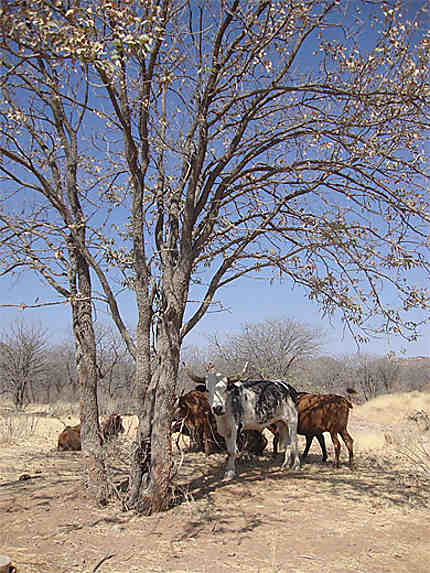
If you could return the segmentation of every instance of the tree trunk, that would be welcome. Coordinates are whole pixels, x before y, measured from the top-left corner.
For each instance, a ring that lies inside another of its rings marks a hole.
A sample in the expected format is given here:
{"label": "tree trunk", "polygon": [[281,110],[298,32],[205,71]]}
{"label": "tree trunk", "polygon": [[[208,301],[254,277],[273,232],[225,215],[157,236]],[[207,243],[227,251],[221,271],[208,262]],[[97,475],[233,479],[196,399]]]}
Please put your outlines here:
{"label": "tree trunk", "polygon": [[179,363],[179,331],[170,325],[171,329],[159,325],[157,340],[158,347],[156,360],[158,361],[140,406],[139,425],[133,457],[130,481],[129,507],[135,507],[138,512],[147,515],[168,509],[171,501],[171,494],[170,490],[173,466],[171,440],[171,427],[177,375]]}
{"label": "tree trunk", "polygon": [[91,495],[99,505],[106,505],[109,493],[107,480],[106,469],[101,433],[99,425],[99,414],[97,396],[98,374],[95,336],[92,322],[91,291],[91,283],[89,269],[85,260],[77,250],[73,251],[76,273],[78,278],[78,290],[72,300],[73,331],[74,331],[76,359],[80,390],[80,412],[82,453],[86,475],[85,481]]}

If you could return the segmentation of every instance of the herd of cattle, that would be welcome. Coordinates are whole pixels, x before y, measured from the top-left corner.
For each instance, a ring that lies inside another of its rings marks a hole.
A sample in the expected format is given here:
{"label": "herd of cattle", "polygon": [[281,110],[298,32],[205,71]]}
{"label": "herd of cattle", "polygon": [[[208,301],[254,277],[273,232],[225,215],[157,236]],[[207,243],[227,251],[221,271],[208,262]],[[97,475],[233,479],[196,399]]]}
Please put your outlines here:
{"label": "herd of cattle", "polygon": [[[241,450],[261,455],[269,442],[261,431],[266,428],[273,433],[273,454],[278,454],[278,445],[283,453],[282,468],[298,469],[300,465],[296,434],[305,435],[306,441],[303,459],[307,456],[314,436],[318,439],[322,452],[323,463],[328,458],[323,433],[329,432],[333,443],[335,454],[335,466],[339,467],[340,444],[338,433],[342,438],[349,452],[349,467],[353,467],[353,440],[347,430],[348,417],[352,404],[345,397],[334,394],[317,394],[298,392],[288,383],[278,380],[254,380],[242,379],[244,372],[239,376],[228,377],[216,371],[215,365],[209,363],[206,377],[199,377],[187,369],[188,374],[197,385],[194,389],[180,396],[176,402],[172,431],[189,435],[194,448],[207,454],[227,450],[228,455],[226,477],[231,478],[235,473],[235,461]],[[66,427],[58,437],[58,450],[81,450],[80,425]],[[124,431],[120,414],[113,414],[101,423],[102,439],[106,441]]]}

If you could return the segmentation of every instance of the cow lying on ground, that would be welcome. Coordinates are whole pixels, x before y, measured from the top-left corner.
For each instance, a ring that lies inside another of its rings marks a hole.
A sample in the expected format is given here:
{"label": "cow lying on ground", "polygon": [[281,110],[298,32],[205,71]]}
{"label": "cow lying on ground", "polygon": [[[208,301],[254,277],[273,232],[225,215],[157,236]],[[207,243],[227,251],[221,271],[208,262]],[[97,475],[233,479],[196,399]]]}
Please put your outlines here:
{"label": "cow lying on ground", "polygon": [[57,450],[62,451],[81,451],[80,424],[79,424],[75,426],[66,426],[62,432],[58,435],[58,441]]}
{"label": "cow lying on ground", "polygon": [[[327,453],[324,439],[323,432],[329,432],[332,440],[335,452],[335,466],[339,468],[340,443],[337,434],[340,434],[349,452],[349,464],[352,469],[353,463],[353,440],[347,430],[349,411],[353,405],[345,398],[341,396],[333,394],[322,394],[298,393],[297,410],[298,408],[298,420],[297,433],[306,436],[306,445],[303,455],[303,460],[307,457],[313,438],[316,437],[320,444],[322,452],[322,461],[326,463],[327,457]],[[277,453],[278,438],[276,428],[272,425],[269,429],[275,434],[273,444],[274,453]]]}
{"label": "cow lying on ground", "polygon": [[[205,381],[209,394],[209,404],[215,416],[218,431],[225,439],[228,455],[225,478],[232,478],[235,474],[235,461],[238,455],[237,436],[240,429],[251,429],[260,431],[276,422],[281,448],[285,453],[281,468],[286,468],[289,464],[295,469],[300,468],[300,459],[297,446],[297,425],[298,415],[295,403],[296,391],[285,382],[260,380],[256,381],[240,381],[240,377],[228,377],[216,371],[214,364],[209,364]],[[204,382],[202,378],[192,375],[193,381]]]}
{"label": "cow lying on ground", "polygon": [[113,413],[101,422],[101,428],[104,440],[106,441],[113,437],[117,436],[125,431],[123,425],[121,416],[117,413]]}
{"label": "cow lying on ground", "polygon": [[[73,426],[66,426],[63,431],[59,434],[58,439],[57,451],[80,451],[81,449],[80,424]],[[121,416],[118,414],[114,413],[101,422],[101,428],[103,441],[107,441],[112,438],[124,432]]]}
{"label": "cow lying on ground", "polygon": [[[200,384],[200,390],[195,389],[181,396],[178,400],[172,428],[172,432],[180,432],[189,436],[196,447],[196,451],[203,451],[207,454],[219,451],[225,451],[226,448],[224,439],[217,431],[217,429],[215,417],[210,408],[208,400],[208,394],[204,386]],[[238,448],[240,452],[244,450],[257,455],[261,455],[268,443],[267,439],[259,432],[255,430],[239,431],[238,440]]]}

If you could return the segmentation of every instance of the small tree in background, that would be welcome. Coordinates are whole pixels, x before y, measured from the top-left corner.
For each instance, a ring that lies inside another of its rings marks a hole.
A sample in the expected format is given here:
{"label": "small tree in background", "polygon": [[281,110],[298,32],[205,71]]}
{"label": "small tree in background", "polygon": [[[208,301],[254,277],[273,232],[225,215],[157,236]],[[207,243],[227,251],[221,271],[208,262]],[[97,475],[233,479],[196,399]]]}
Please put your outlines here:
{"label": "small tree in background", "polygon": [[47,332],[40,326],[25,324],[22,320],[13,324],[0,335],[0,378],[4,392],[12,398],[16,408],[21,409],[31,400],[35,386],[43,380],[48,371],[48,363],[46,355],[47,347]]}
{"label": "small tree in background", "polygon": [[209,336],[210,345],[209,350],[219,366],[228,369],[227,373],[231,373],[232,368],[241,371],[245,363],[248,362],[248,372],[251,376],[255,376],[267,379],[290,379],[294,376],[296,364],[318,354],[322,344],[323,336],[321,331],[289,318],[283,319],[268,319],[259,323],[245,323],[237,334],[227,335],[222,339],[216,336]]}

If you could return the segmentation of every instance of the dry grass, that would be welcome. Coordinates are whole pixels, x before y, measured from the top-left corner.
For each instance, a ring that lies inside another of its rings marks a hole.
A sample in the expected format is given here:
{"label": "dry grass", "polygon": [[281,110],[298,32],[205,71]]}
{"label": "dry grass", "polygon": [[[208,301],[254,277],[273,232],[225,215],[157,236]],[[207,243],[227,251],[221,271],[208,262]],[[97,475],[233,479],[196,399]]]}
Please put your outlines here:
{"label": "dry grass", "polygon": [[7,412],[7,413],[0,414],[0,443],[12,444],[19,443],[23,440],[29,437],[33,438],[36,434],[38,430],[39,419],[34,416],[17,415],[12,413]]}
{"label": "dry grass", "polygon": [[382,395],[356,408],[362,418],[363,417],[368,421],[388,425],[401,423],[412,413],[418,410],[422,410],[430,412],[430,393],[414,391],[407,393],[397,393],[386,395]]}
{"label": "dry grass", "polygon": [[[61,420],[32,412],[12,416],[24,435],[21,440],[3,445],[0,461],[0,510],[9,523],[2,533],[0,551],[11,556],[20,573],[93,573],[96,569],[100,573],[184,572],[191,573],[271,573],[288,571],[295,573],[427,573],[430,556],[430,540],[427,534],[430,503],[430,476],[428,471],[418,470],[419,462],[415,457],[401,455],[401,436],[408,437],[408,449],[427,439],[428,432],[421,433],[416,423],[407,418],[411,412],[428,408],[430,394],[404,394],[403,408],[401,395],[383,396],[367,404],[353,407],[349,427],[355,442],[356,469],[353,473],[344,465],[338,470],[322,463],[318,443],[313,444],[309,458],[300,472],[282,473],[270,455],[239,461],[239,478],[228,483],[222,480],[225,456],[185,452],[181,470],[175,481],[178,504],[168,512],[147,518],[138,517],[131,511],[122,511],[121,499],[115,499],[106,509],[95,508],[82,485],[82,454],[78,452],[56,452],[56,439],[63,426]],[[118,485],[127,475],[127,464],[137,426],[136,416],[125,416],[123,421],[126,432],[109,446],[109,470],[112,481]],[[19,480],[24,472],[31,475],[31,480]],[[35,424],[30,433],[25,433],[26,424]],[[329,457],[333,458],[332,446],[327,439]],[[341,461],[347,462],[346,451],[343,447]],[[73,424],[78,421],[77,417],[66,421]],[[389,444],[386,439],[387,434],[393,438]]]}

